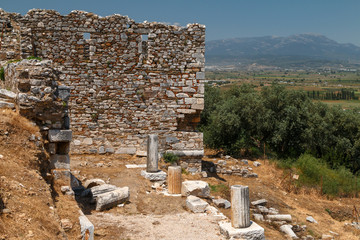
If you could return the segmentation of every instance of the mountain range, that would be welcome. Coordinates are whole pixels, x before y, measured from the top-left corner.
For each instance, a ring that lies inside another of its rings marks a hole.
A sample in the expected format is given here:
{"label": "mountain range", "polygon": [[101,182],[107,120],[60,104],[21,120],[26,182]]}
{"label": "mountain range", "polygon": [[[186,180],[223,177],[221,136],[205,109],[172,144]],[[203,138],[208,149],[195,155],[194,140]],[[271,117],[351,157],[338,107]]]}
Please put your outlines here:
{"label": "mountain range", "polygon": [[313,67],[336,66],[345,66],[352,67],[360,66],[360,47],[349,43],[345,44],[334,41],[322,35],[314,34],[299,34],[286,37],[265,36],[261,37],[235,38],[231,39],[206,41],[206,66],[213,66],[239,65],[257,64],[278,67],[289,67],[302,68]]}

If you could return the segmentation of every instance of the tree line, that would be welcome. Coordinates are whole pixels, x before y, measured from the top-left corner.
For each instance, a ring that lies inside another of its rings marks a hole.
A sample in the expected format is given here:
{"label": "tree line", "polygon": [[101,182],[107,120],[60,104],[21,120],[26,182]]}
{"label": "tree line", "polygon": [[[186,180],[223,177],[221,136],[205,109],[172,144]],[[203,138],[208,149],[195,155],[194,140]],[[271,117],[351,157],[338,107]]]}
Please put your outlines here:
{"label": "tree line", "polygon": [[316,90],[311,91],[307,91],[307,96],[312,99],[319,100],[358,100],[359,98],[355,95],[355,91],[354,90],[342,89],[339,91],[328,90],[326,91],[314,91]]}
{"label": "tree line", "polygon": [[281,159],[297,158],[305,153],[323,161],[331,168],[346,167],[356,174],[360,169],[360,118],[359,109],[345,110],[338,106],[329,106],[319,102],[313,102],[306,92],[287,90],[282,85],[273,85],[269,87],[265,87],[258,91],[251,85],[242,85],[223,92],[218,87],[206,86],[205,97],[205,108],[202,113],[200,130],[204,132],[204,143],[209,147],[222,150],[226,153],[236,156],[253,155],[262,155],[266,150],[266,154]]}

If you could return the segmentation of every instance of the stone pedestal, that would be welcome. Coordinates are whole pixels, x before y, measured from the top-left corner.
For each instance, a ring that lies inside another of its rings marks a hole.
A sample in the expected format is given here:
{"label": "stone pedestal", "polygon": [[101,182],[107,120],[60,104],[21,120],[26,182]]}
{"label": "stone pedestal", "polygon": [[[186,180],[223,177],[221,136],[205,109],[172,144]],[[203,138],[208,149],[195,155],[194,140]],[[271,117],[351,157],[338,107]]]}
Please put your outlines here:
{"label": "stone pedestal", "polygon": [[232,187],[231,185],[231,219],[232,227],[237,228],[246,228],[250,226],[250,209],[249,190],[248,186],[237,185],[233,185]]}
{"label": "stone pedestal", "polygon": [[235,239],[256,240],[265,240],[264,229],[260,226],[254,222],[250,222],[250,226],[245,228],[233,228],[230,222],[219,222],[220,232],[228,238]]}
{"label": "stone pedestal", "polygon": [[150,134],[149,136],[148,134],[147,149],[147,167],[146,171],[150,173],[158,172],[158,136],[154,134]]}
{"label": "stone pedestal", "polygon": [[181,178],[181,167],[179,166],[170,166],[168,169],[168,192],[171,194],[180,194],[181,192],[182,181]]}
{"label": "stone pedestal", "polygon": [[151,181],[164,181],[166,180],[166,176],[167,176],[165,172],[161,171],[155,172],[148,172],[144,170],[141,171],[141,176],[142,176],[147,179]]}

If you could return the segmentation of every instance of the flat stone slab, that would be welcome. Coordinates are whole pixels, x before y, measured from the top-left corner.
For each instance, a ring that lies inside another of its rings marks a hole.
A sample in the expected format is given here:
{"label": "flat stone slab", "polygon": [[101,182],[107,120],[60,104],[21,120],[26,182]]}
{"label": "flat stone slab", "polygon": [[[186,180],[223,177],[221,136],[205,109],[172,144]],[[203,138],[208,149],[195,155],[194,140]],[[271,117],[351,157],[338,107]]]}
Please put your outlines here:
{"label": "flat stone slab", "polygon": [[253,206],[262,205],[263,206],[267,204],[267,200],[265,199],[259,199],[261,200],[252,201],[251,203]]}
{"label": "flat stone slab", "polygon": [[72,130],[66,130],[50,129],[48,133],[48,137],[50,142],[70,142],[72,138]]}
{"label": "flat stone slab", "polygon": [[167,174],[166,173],[162,171],[152,173],[150,172],[145,171],[147,170],[142,170],[141,172],[141,176],[142,176],[147,179],[151,181],[165,181],[167,176]]}
{"label": "flat stone slab", "polygon": [[182,184],[181,192],[182,196],[187,196],[191,195],[201,197],[206,198],[210,196],[210,189],[208,183],[203,181],[184,181]]}
{"label": "flat stone slab", "polygon": [[264,230],[265,229],[260,226],[254,222],[251,221],[251,225],[247,228],[233,228],[230,222],[226,222],[222,221],[223,222],[219,222],[220,232],[228,238],[238,239],[255,240],[265,240]]}
{"label": "flat stone slab", "polygon": [[195,196],[188,196],[186,200],[186,205],[188,209],[195,213],[201,213],[205,212],[205,211],[209,204],[205,201]]}
{"label": "flat stone slab", "polygon": [[140,165],[134,164],[129,164],[124,166],[127,166],[125,167],[129,169],[140,168],[146,168],[146,164],[138,164]]}
{"label": "flat stone slab", "polygon": [[16,98],[16,94],[14,92],[6,90],[7,89],[0,89],[0,96],[1,98],[14,99]]}
{"label": "flat stone slab", "polygon": [[0,101],[0,108],[11,108],[11,109],[15,108],[15,105],[12,103],[7,102],[3,101]]}

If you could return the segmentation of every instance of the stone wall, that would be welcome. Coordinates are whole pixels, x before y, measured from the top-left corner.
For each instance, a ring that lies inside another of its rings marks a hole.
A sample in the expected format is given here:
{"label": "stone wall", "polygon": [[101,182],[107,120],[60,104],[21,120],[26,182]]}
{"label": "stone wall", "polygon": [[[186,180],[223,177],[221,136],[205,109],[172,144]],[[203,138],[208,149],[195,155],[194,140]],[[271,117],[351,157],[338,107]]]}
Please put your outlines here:
{"label": "stone wall", "polygon": [[22,61],[10,63],[5,66],[5,76],[4,89],[0,89],[0,96],[5,95],[14,103],[20,114],[34,122],[40,129],[46,149],[50,156],[49,168],[58,172],[65,172],[69,176],[70,164],[70,160],[69,155],[72,132],[70,129],[70,121],[68,113],[68,102],[70,94],[70,88],[66,86],[58,84],[59,72],[54,69],[50,60],[43,61],[33,60],[22,60]]}
{"label": "stone wall", "polygon": [[[137,23],[125,16],[116,15],[101,17],[94,14],[75,10],[63,17],[55,10],[30,10],[24,17],[14,14],[12,26],[19,26],[19,33],[14,30],[19,46],[14,43],[15,49],[20,49],[21,58],[34,56],[53,60],[54,66],[61,72],[59,81],[71,88],[71,96],[69,102],[72,129],[73,133],[72,153],[109,153],[146,154],[146,139],[148,134],[159,134],[160,151],[171,150],[187,155],[201,155],[203,148],[202,133],[196,131],[196,125],[200,119],[200,114],[204,104],[204,89],[203,85],[204,73],[205,27],[199,24],[190,24],[185,27],[171,26],[160,23]],[[9,21],[8,14],[1,12],[0,20]],[[1,55],[1,61],[6,58]],[[1,51],[8,51],[2,47]]]}

